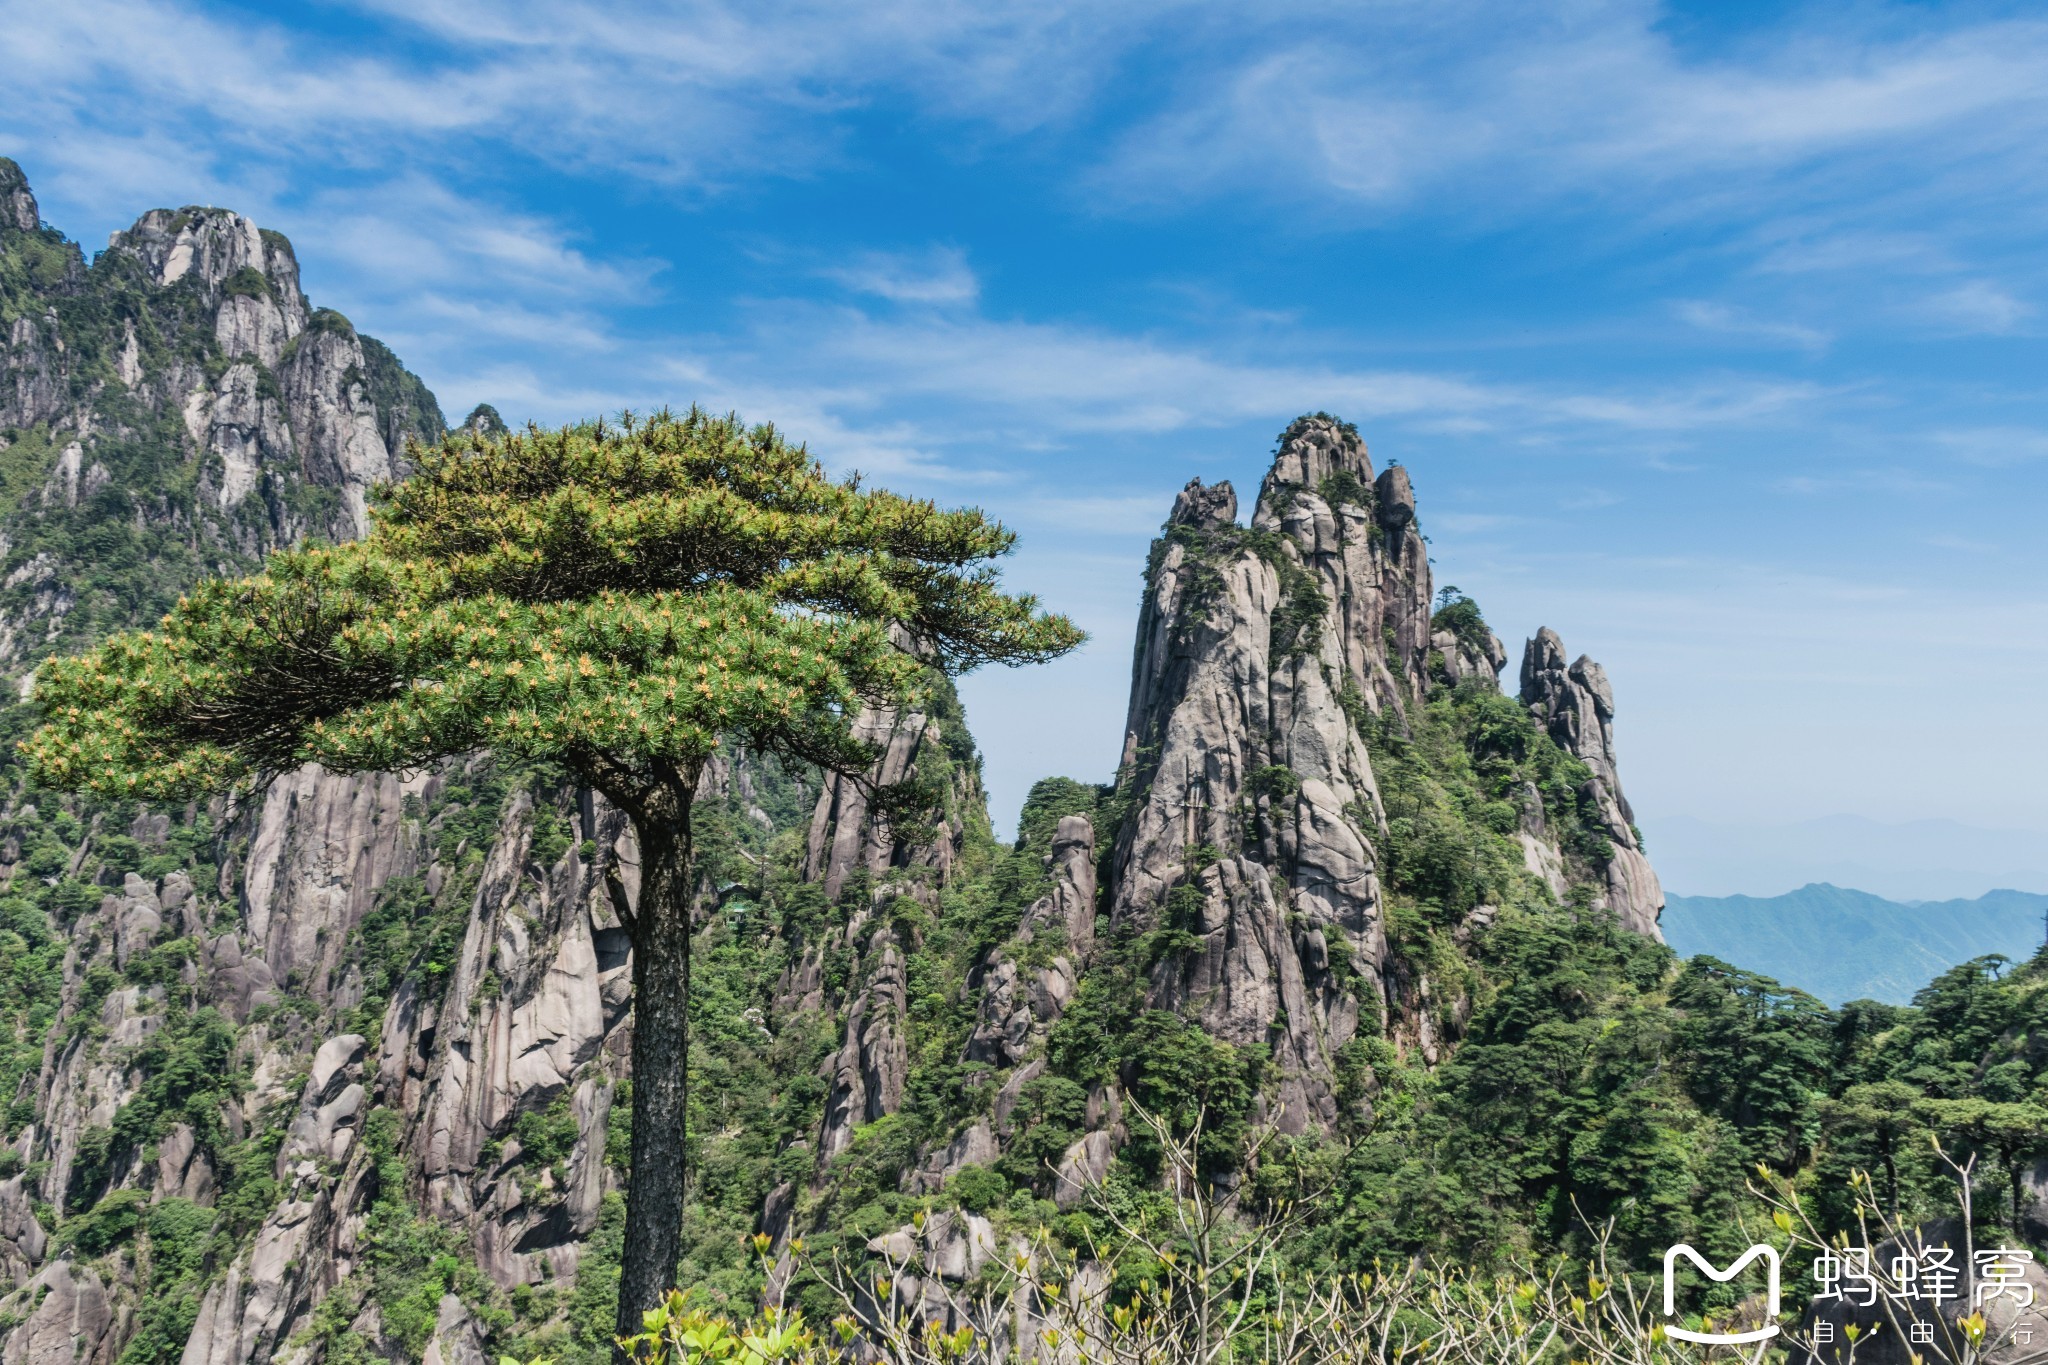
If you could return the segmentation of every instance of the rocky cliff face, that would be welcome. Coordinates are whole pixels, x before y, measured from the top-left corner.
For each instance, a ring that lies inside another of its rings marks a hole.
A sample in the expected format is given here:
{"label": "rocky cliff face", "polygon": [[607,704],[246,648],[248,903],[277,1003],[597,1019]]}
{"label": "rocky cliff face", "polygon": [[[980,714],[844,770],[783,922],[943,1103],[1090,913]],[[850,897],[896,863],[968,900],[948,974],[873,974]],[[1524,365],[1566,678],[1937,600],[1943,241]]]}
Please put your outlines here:
{"label": "rocky cliff face", "polygon": [[358,335],[345,317],[307,303],[289,241],[235,213],[210,207],[148,212],[88,265],[78,248],[41,223],[33,194],[14,162],[0,164],[0,421],[6,554],[0,597],[0,668],[16,667],[44,643],[87,635],[126,612],[146,618],[108,579],[106,545],[89,557],[90,531],[131,510],[138,525],[111,558],[160,598],[200,573],[246,569],[265,550],[312,534],[343,539],[361,532],[370,487],[402,473],[406,438],[438,439],[444,423],[431,394],[378,341]]}
{"label": "rocky cliff face", "polygon": [[1643,852],[1633,813],[1620,787],[1613,737],[1614,697],[1602,666],[1583,655],[1567,667],[1565,649],[1556,633],[1545,628],[1527,642],[1521,667],[1520,698],[1558,744],[1584,763],[1592,771],[1583,793],[1612,849],[1602,868],[1607,902],[1629,929],[1661,938],[1657,921],[1664,904],[1660,883]]}
{"label": "rocky cliff face", "polygon": [[[739,1239],[758,1230],[891,1260],[892,1228],[920,1198],[975,1203],[944,1225],[959,1280],[996,1254],[995,1203],[1033,1217],[1075,1205],[1131,1141],[1133,1102],[1157,1109],[1188,1093],[1238,1094],[1290,1132],[1342,1128],[1375,1104],[1372,1047],[1435,1063],[1455,1045],[1475,988],[1463,954],[1493,918],[1520,905],[1604,905],[1650,936],[1661,900],[1619,789],[1606,677],[1544,632],[1529,646],[1518,700],[1498,690],[1506,653],[1470,603],[1437,600],[1408,472],[1374,468],[1355,430],[1319,415],[1288,429],[1245,525],[1230,485],[1188,484],[1148,563],[1123,750],[1113,785],[1041,782],[1013,847],[991,838],[973,745],[947,688],[926,713],[864,716],[885,781],[916,773],[945,797],[933,829],[880,827],[856,785],[744,755],[708,769],[700,795],[700,894],[692,1148],[699,1176],[684,1274],[722,1294],[754,1292]],[[168,809],[87,803],[8,786],[0,822],[0,1362],[479,1361],[494,1353],[601,1361],[617,1254],[630,1001],[619,906],[637,894],[636,855],[622,819],[554,772],[479,757],[407,778],[294,773],[249,803]],[[198,573],[245,571],[272,545],[360,528],[367,488],[403,472],[403,440],[440,432],[435,400],[378,344],[305,301],[290,244],[226,210],[152,211],[91,261],[41,222],[19,169],[0,160],[0,665],[16,678],[44,654],[151,617]]]}
{"label": "rocky cliff face", "polygon": [[1196,1020],[1213,1036],[1241,1046],[1270,1045],[1282,1072],[1282,1123],[1296,1130],[1333,1119],[1332,1054],[1357,1032],[1361,998],[1345,984],[1356,975],[1375,980],[1384,965],[1388,942],[1373,841],[1385,819],[1362,726],[1377,708],[1398,710],[1414,699],[1428,636],[1429,572],[1404,475],[1376,483],[1362,444],[1332,422],[1309,421],[1290,430],[1260,493],[1249,536],[1236,523],[1233,491],[1191,484],[1179,497],[1148,576],[1124,749],[1125,781],[1144,794],[1118,834],[1112,921],[1167,927],[1185,936],[1151,968],[1149,1000]]}
{"label": "rocky cliff face", "polygon": [[[1410,997],[1411,973],[1389,936],[1385,863],[1391,828],[1374,767],[1375,741],[1414,728],[1434,692],[1496,691],[1506,652],[1474,613],[1434,612],[1431,573],[1408,471],[1396,465],[1376,474],[1354,429],[1318,415],[1286,431],[1246,529],[1236,524],[1234,490],[1191,483],[1180,495],[1152,555],[1140,626],[1120,780],[1140,796],[1117,835],[1111,918],[1186,935],[1151,967],[1148,999],[1238,1046],[1267,1046],[1281,1074],[1275,1093],[1283,1129],[1333,1123],[1337,1053],[1364,1028],[1409,1032],[1429,1055],[1456,1024],[1454,1002]],[[1523,697],[1561,746],[1593,769],[1586,794],[1615,848],[1598,872],[1607,898],[1633,928],[1654,936],[1661,895],[1631,829],[1614,768],[1611,695],[1599,666],[1583,659],[1568,671],[1545,655],[1524,667]],[[1573,856],[1542,821],[1540,803],[1524,840],[1527,864],[1560,897]],[[1532,660],[1557,641],[1547,630],[1531,646]]]}

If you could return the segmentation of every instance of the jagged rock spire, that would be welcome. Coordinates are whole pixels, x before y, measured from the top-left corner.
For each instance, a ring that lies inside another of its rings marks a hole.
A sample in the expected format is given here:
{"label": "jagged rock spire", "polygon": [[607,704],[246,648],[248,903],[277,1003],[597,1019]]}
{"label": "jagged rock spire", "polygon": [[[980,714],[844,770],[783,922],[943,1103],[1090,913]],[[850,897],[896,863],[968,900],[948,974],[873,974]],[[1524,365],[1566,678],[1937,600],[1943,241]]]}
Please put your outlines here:
{"label": "jagged rock spire", "polygon": [[1237,512],[1237,500],[1234,487],[1227,481],[1206,488],[1197,476],[1190,480],[1177,497],[1168,519],[1169,525],[1180,525],[1200,529],[1209,529],[1234,524]]}
{"label": "jagged rock spire", "polygon": [[1658,922],[1664,902],[1660,884],[1642,849],[1632,813],[1619,782],[1612,727],[1614,704],[1612,689],[1602,667],[1584,654],[1567,666],[1567,655],[1559,635],[1545,627],[1526,643],[1520,674],[1520,697],[1556,742],[1593,770],[1589,793],[1614,852],[1605,869],[1608,903],[1628,928],[1661,940]]}
{"label": "jagged rock spire", "polygon": [[[1320,413],[1294,422],[1282,436],[1246,530],[1234,522],[1235,492],[1193,480],[1179,495],[1148,565],[1119,780],[1135,799],[1115,839],[1108,909],[1112,924],[1174,931],[1177,948],[1152,965],[1148,1003],[1184,1014],[1227,1043],[1269,1045],[1282,1077],[1276,1095],[1290,1127],[1333,1119],[1333,1056],[1372,1014],[1434,1061],[1441,1040],[1425,986],[1388,952],[1379,855],[1389,830],[1365,736],[1376,725],[1404,731],[1409,713],[1440,684],[1495,686],[1507,652],[1476,614],[1435,617],[1431,573],[1408,471],[1395,464],[1377,473],[1355,428]],[[1612,759],[1611,698],[1595,665],[1565,666],[1537,663],[1540,719],[1595,770],[1593,798],[1615,854],[1603,867],[1606,897],[1629,927],[1654,936],[1661,896],[1629,822]],[[1523,841],[1530,870],[1563,896],[1566,856],[1542,825],[1540,798]]]}
{"label": "jagged rock spire", "polygon": [[1432,586],[1426,546],[1421,536],[1407,470],[1394,464],[1375,477],[1367,449],[1354,427],[1324,414],[1298,419],[1282,436],[1273,464],[1264,480],[1252,521],[1254,529],[1281,532],[1295,545],[1302,564],[1314,574],[1330,608],[1337,655],[1370,711],[1401,707],[1421,693],[1430,641]]}
{"label": "jagged rock spire", "polygon": [[10,228],[25,232],[34,232],[40,225],[39,209],[24,173],[17,163],[7,157],[0,157],[0,229]]}
{"label": "jagged rock spire", "polygon": [[1141,616],[1120,781],[1139,795],[1116,840],[1111,921],[1179,930],[1192,945],[1153,964],[1149,1003],[1184,1013],[1226,1042],[1270,1045],[1283,1076],[1276,1095],[1283,1124],[1296,1130],[1334,1120],[1334,1056],[1358,1031],[1362,1011],[1379,1014],[1386,943],[1374,844],[1384,820],[1361,727],[1376,711],[1417,698],[1428,644],[1429,574],[1404,477],[1387,482],[1397,514],[1384,517],[1369,456],[1353,428],[1320,414],[1291,425],[1264,480],[1249,533],[1233,521],[1234,491],[1192,483],[1180,494],[1151,562]]}

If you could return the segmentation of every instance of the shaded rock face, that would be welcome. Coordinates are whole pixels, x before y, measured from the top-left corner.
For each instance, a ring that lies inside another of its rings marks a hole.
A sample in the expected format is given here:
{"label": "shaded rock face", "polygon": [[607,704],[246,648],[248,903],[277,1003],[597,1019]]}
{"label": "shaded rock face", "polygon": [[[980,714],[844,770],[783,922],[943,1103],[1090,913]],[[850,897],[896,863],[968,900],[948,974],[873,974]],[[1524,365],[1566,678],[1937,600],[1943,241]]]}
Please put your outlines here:
{"label": "shaded rock face", "polygon": [[1472,639],[1448,629],[1433,629],[1430,638],[1431,659],[1436,680],[1454,685],[1468,678],[1479,680],[1490,686],[1498,686],[1498,678],[1508,659],[1505,644],[1488,629],[1480,639]]}
{"label": "shaded rock face", "polygon": [[1614,699],[1610,684],[1600,665],[1583,655],[1568,665],[1562,640],[1547,627],[1526,643],[1520,677],[1520,697],[1559,745],[1586,764],[1594,774],[1582,796],[1598,813],[1599,823],[1613,845],[1604,869],[1608,904],[1627,927],[1662,941],[1658,923],[1665,900],[1657,877],[1642,849],[1631,808],[1621,790],[1613,738]]}
{"label": "shaded rock face", "polygon": [[42,1262],[48,1245],[48,1236],[34,1213],[24,1176],[18,1174],[0,1183],[0,1274],[4,1274],[10,1284],[18,1284],[30,1277],[34,1268]]}
{"label": "shaded rock face", "polygon": [[1209,529],[1234,524],[1237,516],[1237,500],[1235,490],[1228,482],[1206,487],[1198,477],[1189,481],[1177,498],[1168,518],[1169,524],[1186,526],[1198,529]]}
{"label": "shaded rock face", "polygon": [[855,733],[882,754],[864,783],[846,775],[828,774],[810,825],[803,868],[806,878],[822,883],[828,899],[837,899],[855,873],[864,872],[873,878],[894,868],[926,867],[942,880],[954,869],[965,833],[964,808],[981,803],[978,783],[958,791],[938,838],[928,841],[903,840],[871,815],[868,785],[899,784],[914,774],[920,751],[944,745],[939,725],[921,712],[901,713],[889,708],[870,708],[857,719]]}
{"label": "shaded rock face", "polygon": [[947,1331],[966,1325],[959,1311],[964,1287],[982,1273],[990,1262],[1029,1250],[1023,1238],[1013,1238],[1007,1245],[999,1240],[992,1222],[979,1215],[958,1210],[935,1213],[920,1227],[906,1226],[867,1241],[867,1249],[889,1266],[888,1302],[862,1305],[868,1313],[908,1314],[914,1321],[940,1323]]}
{"label": "shaded rock face", "polygon": [[1012,944],[994,952],[978,974],[981,993],[980,1016],[966,1050],[968,1058],[1004,1067],[1014,1066],[1033,1053],[1076,995],[1080,971],[1094,948],[1096,907],[1095,838],[1087,816],[1069,815],[1059,821],[1049,855],[1055,888],[1030,906]]}
{"label": "shaded rock face", "polygon": [[[857,1127],[899,1111],[910,1066],[905,940],[888,907],[901,897],[932,909],[942,889],[958,872],[972,822],[986,830],[986,802],[975,761],[963,730],[952,734],[936,716],[871,707],[857,718],[855,731],[879,753],[875,765],[860,778],[824,773],[808,829],[801,870],[846,917],[827,939],[792,945],[792,963],[777,983],[772,1013],[779,1027],[801,1026],[819,1014],[837,1018],[842,1044],[819,1067],[827,1091],[822,1118],[810,1144],[817,1180],[830,1162],[850,1145]],[[928,837],[913,838],[891,828],[871,808],[870,789],[933,773],[942,775],[942,807]],[[828,991],[823,967],[829,954],[848,961],[846,986]]]}
{"label": "shaded rock face", "polygon": [[[257,1058],[245,1123],[285,1102],[293,1106],[274,1165],[281,1199],[204,1295],[183,1358],[190,1365],[249,1365],[274,1358],[357,1261],[379,1153],[366,1149],[365,1122],[380,1107],[399,1119],[379,1140],[395,1145],[425,1213],[462,1230],[485,1274],[505,1289],[573,1275],[608,1189],[604,1155],[613,1092],[624,1071],[624,979],[629,969],[607,883],[634,862],[624,818],[589,798],[543,811],[521,792],[509,802],[483,862],[443,988],[430,994],[409,978],[385,1008],[375,1052],[360,1033],[307,1040],[270,1037],[261,1023],[244,1030],[243,1046]],[[324,949],[374,897],[377,878],[444,874],[416,805],[379,805],[380,782],[306,771],[274,786],[265,808],[250,815],[257,832],[239,898],[214,912],[239,917],[240,965],[209,974],[227,1007],[240,1005],[241,969],[273,960],[309,995],[346,1008],[356,987]],[[158,1144],[155,1195],[211,1203],[217,1182],[187,1128]],[[559,1160],[536,1171],[509,1133],[522,1113],[558,1113],[567,1133]],[[483,1360],[480,1333],[456,1299],[445,1299],[429,1354],[448,1362]],[[574,839],[545,866],[535,860],[534,828],[546,820],[563,820]],[[9,1239],[30,1262],[41,1252],[33,1226]],[[0,1236],[23,1231],[0,1185]],[[356,848],[359,857],[337,870],[330,837]],[[447,773],[417,780],[430,794]],[[294,1092],[281,1087],[295,1071],[305,1079]],[[284,833],[272,842],[260,836],[275,821]],[[359,822],[339,833],[334,820]]]}
{"label": "shaded rock face", "polygon": [[284,776],[269,788],[256,821],[241,879],[241,931],[235,954],[238,961],[261,962],[269,984],[290,980],[324,1003],[338,986],[336,973],[351,932],[392,877],[415,874],[424,863],[415,828],[409,841],[404,813],[408,796],[416,801],[436,795],[439,777],[423,774],[406,781],[392,775],[338,776],[312,767]]}
{"label": "shaded rock face", "polygon": [[[592,866],[570,852],[545,869],[532,862],[532,810],[516,798],[486,859],[473,912],[444,998],[433,1008],[402,992],[387,1009],[379,1079],[394,1106],[413,1117],[409,1155],[425,1186],[424,1208],[473,1229],[480,1263],[505,1288],[574,1270],[582,1237],[595,1227],[604,1179],[600,1158],[616,1070],[597,1063],[624,1019],[605,999],[610,980],[599,952],[600,939],[617,929],[616,911],[604,887],[604,860],[631,851],[624,818],[593,800],[576,809],[572,830],[599,850]],[[576,1134],[558,1175],[551,1169],[522,1184],[521,1152],[485,1150],[523,1113],[564,1106]],[[629,971],[621,952],[610,971]]]}
{"label": "shaded rock face", "polygon": [[[844,1046],[826,1064],[824,1074],[830,1088],[818,1144],[821,1164],[850,1146],[855,1128],[899,1110],[909,1066],[906,1032],[907,995],[903,956],[890,927],[881,924],[865,935],[863,959],[855,967],[866,981],[846,1015]],[[867,925],[859,921],[848,929],[849,937],[859,939]]]}

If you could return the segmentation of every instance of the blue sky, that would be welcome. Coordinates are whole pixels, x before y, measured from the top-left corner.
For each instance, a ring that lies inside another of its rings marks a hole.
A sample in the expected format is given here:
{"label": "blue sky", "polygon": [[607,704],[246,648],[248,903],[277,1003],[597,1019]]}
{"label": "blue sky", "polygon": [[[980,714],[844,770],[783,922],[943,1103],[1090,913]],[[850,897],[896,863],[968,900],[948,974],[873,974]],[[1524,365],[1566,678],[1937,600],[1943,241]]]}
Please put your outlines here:
{"label": "blue sky", "polygon": [[1542,623],[1606,664],[1620,694],[1623,778],[1654,839],[1660,818],[1771,825],[1845,813],[1883,822],[1950,820],[2048,835],[2042,678],[2048,671],[2048,410],[2043,235],[2048,203],[2048,23],[2020,4],[1281,3],[486,4],[449,0],[291,6],[0,0],[0,149],[22,161],[51,221],[92,245],[154,205],[228,204],[293,237],[310,294],[389,342],[459,416],[478,400],[542,422],[693,399],[778,421],[829,462],[903,489],[988,506],[1025,537],[1011,574],[1096,632],[1082,656],[967,686],[1001,825],[1038,774],[1106,778],[1118,745],[1143,547],[1190,474],[1254,487],[1279,429],[1301,410],[1334,410],[1413,472],[1440,579],[1473,593],[1513,650]]}

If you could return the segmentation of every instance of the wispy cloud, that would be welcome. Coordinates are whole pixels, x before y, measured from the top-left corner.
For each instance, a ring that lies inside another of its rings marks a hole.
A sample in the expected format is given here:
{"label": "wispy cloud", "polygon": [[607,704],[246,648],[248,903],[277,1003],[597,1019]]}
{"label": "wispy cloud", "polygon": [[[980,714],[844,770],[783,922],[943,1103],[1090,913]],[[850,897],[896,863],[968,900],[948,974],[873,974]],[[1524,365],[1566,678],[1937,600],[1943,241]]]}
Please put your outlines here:
{"label": "wispy cloud", "polygon": [[1751,338],[1813,352],[1824,350],[1832,339],[1828,332],[1800,324],[1759,318],[1741,308],[1704,300],[1684,300],[1674,304],[1673,312],[1684,322],[1704,331]]}
{"label": "wispy cloud", "polygon": [[1833,229],[1830,225],[1780,221],[1757,232],[1763,251],[1752,267],[1758,274],[1801,274],[1831,272],[1865,272],[1875,269],[1906,270],[1914,274],[1955,271],[1957,260],[1929,233],[1909,231],[1879,232]]}
{"label": "wispy cloud", "polygon": [[1941,325],[1959,332],[2001,334],[2014,332],[2036,309],[1996,284],[1981,280],[1973,280],[1954,288],[1931,295],[1921,302],[1920,310]]}
{"label": "wispy cloud", "polygon": [[[1462,203],[1482,192],[1497,203],[1583,194],[1649,200],[1690,181],[1750,201],[1783,188],[1754,177],[1852,151],[1888,152],[1930,137],[1973,153],[2014,152],[2048,117],[2048,96],[2037,76],[2048,49],[2048,24],[1989,23],[1903,37],[1848,27],[1787,31],[1741,60],[1688,57],[1658,28],[1658,7],[1629,0],[1554,9],[1499,4],[1375,8],[1321,33],[1313,44],[1254,45],[1225,81],[1201,72],[1176,105],[1129,133],[1101,182],[1144,194],[1255,182],[1293,189],[1320,186],[1366,203],[1399,207],[1428,190],[1450,189]],[[1713,205],[1693,195],[1685,207],[1694,214]]]}
{"label": "wispy cloud", "polygon": [[780,371],[832,376],[849,406],[886,410],[934,402],[976,411],[1003,424],[1061,436],[1101,433],[1158,434],[1266,420],[1324,407],[1359,420],[1386,419],[1562,429],[1696,432],[1741,424],[1816,402],[1826,391],[1812,384],[1721,376],[1686,385],[1661,384],[1593,390],[1499,382],[1469,375],[1402,369],[1345,368],[1310,359],[1248,358],[1178,342],[1075,325],[1014,322],[973,315],[895,317],[789,302],[765,313],[744,345],[725,349],[730,354],[772,354]]}
{"label": "wispy cloud", "polygon": [[620,341],[600,315],[581,310],[541,311],[509,303],[494,304],[473,299],[452,298],[430,292],[415,299],[416,316],[444,322],[463,335],[585,352],[609,352],[616,349]]}
{"label": "wispy cloud", "polygon": [[293,221],[294,236],[317,265],[333,264],[371,274],[398,290],[432,282],[464,281],[477,288],[571,299],[614,301],[639,295],[666,267],[661,261],[596,259],[574,242],[572,233],[558,222],[500,201],[459,194],[443,184],[416,175],[376,183],[368,192],[357,188],[322,191],[300,206],[279,206],[279,213]]}
{"label": "wispy cloud", "polygon": [[818,272],[851,290],[897,302],[917,304],[961,304],[974,302],[980,291],[979,281],[961,249],[950,247],[934,247],[920,253],[863,252]]}
{"label": "wispy cloud", "polygon": [[1934,440],[1963,462],[1986,468],[1999,469],[2048,459],[2048,430],[2009,426],[1992,426],[1943,430],[1935,433]]}
{"label": "wispy cloud", "polygon": [[93,127],[101,141],[134,145],[152,128],[204,118],[244,154],[326,154],[358,166],[378,164],[397,145],[444,160],[484,141],[567,166],[597,168],[704,188],[740,176],[803,172],[838,155],[837,116],[885,92],[912,92],[921,107],[1022,133],[1080,108],[1154,11],[1147,7],[1005,3],[965,6],[922,0],[859,6],[787,3],[740,7],[714,3],[470,3],[464,0],[358,4],[357,13],[395,28],[394,42],[362,46],[249,14],[146,0],[75,0],[63,6],[12,4],[0,33],[0,66],[39,90],[36,109],[14,108],[9,124],[47,131],[62,123]]}
{"label": "wispy cloud", "polygon": [[1955,501],[1960,492],[1949,482],[1912,470],[1894,467],[1849,467],[1821,474],[1786,475],[1773,481],[1772,486],[1780,491],[1801,496],[1832,497],[1847,492],[1877,492],[1926,500]]}

